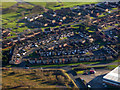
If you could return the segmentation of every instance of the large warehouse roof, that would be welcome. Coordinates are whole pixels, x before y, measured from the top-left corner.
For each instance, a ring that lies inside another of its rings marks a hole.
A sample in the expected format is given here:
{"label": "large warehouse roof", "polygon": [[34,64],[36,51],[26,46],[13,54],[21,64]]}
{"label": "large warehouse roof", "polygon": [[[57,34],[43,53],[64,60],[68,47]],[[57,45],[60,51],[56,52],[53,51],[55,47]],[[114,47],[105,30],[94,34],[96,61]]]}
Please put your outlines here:
{"label": "large warehouse roof", "polygon": [[108,83],[119,85],[120,85],[120,65],[117,67],[109,73],[103,77],[103,81],[107,82]]}

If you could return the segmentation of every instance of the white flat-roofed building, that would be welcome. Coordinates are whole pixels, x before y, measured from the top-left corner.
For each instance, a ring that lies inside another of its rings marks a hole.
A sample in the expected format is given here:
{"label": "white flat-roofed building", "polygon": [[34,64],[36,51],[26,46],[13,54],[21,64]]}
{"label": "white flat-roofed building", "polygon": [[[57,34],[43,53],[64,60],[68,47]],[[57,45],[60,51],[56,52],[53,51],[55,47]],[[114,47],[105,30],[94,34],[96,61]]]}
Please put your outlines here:
{"label": "white flat-roofed building", "polygon": [[115,87],[120,87],[120,65],[113,70],[107,74],[103,77],[103,82],[105,86],[107,85]]}

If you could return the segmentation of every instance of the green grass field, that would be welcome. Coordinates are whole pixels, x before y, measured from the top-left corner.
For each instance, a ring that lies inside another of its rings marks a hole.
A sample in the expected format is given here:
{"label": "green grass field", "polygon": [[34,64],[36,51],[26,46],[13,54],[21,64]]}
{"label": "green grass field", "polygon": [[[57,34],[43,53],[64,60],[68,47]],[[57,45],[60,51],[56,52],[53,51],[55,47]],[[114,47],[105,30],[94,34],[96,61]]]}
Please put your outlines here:
{"label": "green grass field", "polygon": [[[7,38],[10,38],[15,37],[16,33],[15,35],[15,32],[23,32],[23,30],[29,29],[26,27],[16,29],[18,24],[18,26],[20,26],[24,24],[22,23],[16,23],[18,22],[17,19],[21,18],[21,17],[20,13],[9,13],[7,14],[3,14],[2,17],[2,27],[5,28],[12,28],[11,34],[14,35]],[[14,28],[15,28],[15,29],[14,30]]]}
{"label": "green grass field", "polygon": [[[83,64],[87,65],[91,64],[99,64],[97,65],[101,64],[105,64],[109,63],[120,62],[120,60],[116,59],[118,60],[110,61],[101,61],[91,62],[87,62],[75,63],[65,64],[61,64],[49,65],[32,65],[29,67],[58,67],[67,66],[76,65]],[[94,66],[95,65],[93,65],[93,66]]]}
{"label": "green grass field", "polygon": [[106,15],[103,14],[101,15],[97,16],[99,17],[104,17]]}
{"label": "green grass field", "polygon": [[[85,70],[88,70],[92,68],[97,69],[107,69],[111,70],[117,67],[119,65],[94,65],[92,66],[87,66],[86,69],[79,67],[75,67],[71,69],[74,70],[75,70],[77,74],[83,74],[84,69]],[[81,71],[81,69],[82,69],[82,70]]]}
{"label": "green grass field", "polygon": [[[8,28],[12,28],[12,31],[10,33],[13,35],[9,37],[7,37],[7,39],[11,38],[16,37],[16,33],[23,32],[24,30],[31,29],[27,27],[28,26],[22,27],[18,27],[24,25],[25,25],[25,23],[19,22],[18,21],[23,17],[21,13],[21,11],[24,11],[25,9],[26,13],[25,11],[25,16],[27,13],[27,11],[26,11],[28,8],[32,8],[32,5],[25,5],[22,4],[18,5],[18,7],[17,6],[16,8],[17,12],[12,12],[4,14],[2,14],[2,27],[7,29]],[[20,7],[21,7],[23,8],[17,8]],[[8,4],[7,2],[6,6]]]}
{"label": "green grass field", "polygon": [[66,64],[62,64],[50,65],[31,65],[31,67],[56,67],[69,66],[73,65],[86,64],[86,65],[91,64],[97,64],[101,62],[82,62],[80,63],[76,63]]}
{"label": "green grass field", "polygon": [[9,0],[12,2],[2,2],[2,8],[8,8],[12,6],[17,3],[15,0]]}
{"label": "green grass field", "polygon": [[[95,2],[64,2],[60,3],[56,2],[28,2],[35,5],[39,5],[47,8],[55,10],[58,9],[62,8],[73,7],[77,5],[82,5],[94,3],[97,3],[97,0],[93,1]],[[55,7],[53,6],[58,6],[56,5],[60,5],[59,7]],[[26,1],[27,1],[28,0],[26,0]]]}
{"label": "green grass field", "polygon": [[18,36],[14,35],[12,36],[7,37],[7,39],[10,39]]}
{"label": "green grass field", "polygon": [[83,74],[85,72],[83,71],[78,71],[75,73],[79,74]]}
{"label": "green grass field", "polygon": [[106,68],[111,69],[113,69],[117,67],[119,65],[110,65]]}

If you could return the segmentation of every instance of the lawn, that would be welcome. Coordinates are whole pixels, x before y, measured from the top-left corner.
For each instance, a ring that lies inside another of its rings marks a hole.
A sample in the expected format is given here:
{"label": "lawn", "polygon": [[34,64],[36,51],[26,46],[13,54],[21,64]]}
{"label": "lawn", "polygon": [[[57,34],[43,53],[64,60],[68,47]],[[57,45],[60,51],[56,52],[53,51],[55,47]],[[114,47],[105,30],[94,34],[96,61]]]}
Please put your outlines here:
{"label": "lawn", "polygon": [[79,71],[81,71],[88,70],[92,68],[97,69],[107,68],[107,65],[94,65],[90,66],[86,66],[86,68],[79,67],[75,67],[71,69],[74,70],[79,73],[83,73]]}
{"label": "lawn", "polygon": [[30,9],[34,7],[33,5],[27,4],[19,4],[18,7],[25,8],[26,9]]}
{"label": "lawn", "polygon": [[83,71],[78,71],[75,73],[79,74],[83,74],[85,72]]}
{"label": "lawn", "polygon": [[89,30],[87,31],[91,33],[95,32],[96,31]]}
{"label": "lawn", "polygon": [[106,67],[108,65],[94,65],[92,66],[88,66],[88,68],[97,68],[102,67]]}
{"label": "lawn", "polygon": [[[39,5],[49,9],[53,9],[54,10],[63,8],[72,7],[79,5],[89,4],[93,3],[97,3],[97,0],[93,1],[95,2],[64,2],[60,3],[56,2],[28,2],[34,4],[35,5]],[[58,5],[61,5],[57,7],[54,7]],[[26,1],[27,1],[28,0],[26,0]],[[56,1],[57,1],[58,0],[56,0]]]}
{"label": "lawn", "polygon": [[120,59],[116,60],[112,62],[116,62],[120,63]]}
{"label": "lawn", "polygon": [[[71,69],[74,70],[79,74],[81,74],[82,73],[83,75],[83,70],[87,70],[91,68],[98,69],[110,69],[110,70],[115,68],[119,65],[93,65],[91,66],[87,66],[86,69],[79,67],[75,67]],[[82,70],[82,71],[81,72],[81,70]]]}
{"label": "lawn", "polygon": [[22,16],[20,15],[22,14],[18,13],[13,12],[13,13],[2,14],[2,23],[4,28],[15,28],[17,23],[17,19],[18,19]]}
{"label": "lawn", "polygon": [[[15,37],[16,33],[23,32],[25,30],[30,29],[32,28],[29,28],[25,26],[26,27],[21,27],[22,25],[26,25],[24,23],[20,22],[18,22],[19,18],[20,20],[22,16],[21,17],[21,13],[17,13],[13,12],[11,13],[3,14],[2,17],[2,27],[5,28],[11,28],[11,30],[12,28],[11,33],[13,33],[13,34],[12,38],[13,37]],[[9,38],[9,37],[8,36],[8,38]],[[11,37],[10,37],[10,38],[11,38]]]}
{"label": "lawn", "polygon": [[2,88],[16,89],[21,88],[59,88],[59,86],[61,87],[65,87],[74,86],[71,80],[71,78],[70,80],[63,71],[59,70],[48,70],[32,69],[4,69],[2,72]]}
{"label": "lawn", "polygon": [[111,27],[113,27],[109,25],[106,27],[104,27],[104,30],[109,29]]}
{"label": "lawn", "polygon": [[119,65],[110,65],[106,67],[109,69],[113,69],[117,67]]}
{"label": "lawn", "polygon": [[[46,6],[46,2],[28,2],[35,5],[39,5],[45,7]],[[24,0],[27,2],[29,0]]]}
{"label": "lawn", "polygon": [[[2,3],[2,8],[8,8],[16,4],[17,3],[16,0],[10,0],[10,2],[2,2],[1,5]],[[30,5],[26,4],[28,5],[20,4],[19,7],[23,7],[29,9],[33,7],[33,6],[29,4]],[[42,2],[41,6],[43,4]]]}
{"label": "lawn", "polygon": [[53,7],[59,3],[55,2],[30,2],[27,0],[23,0],[29,3],[34,5],[38,5],[44,7],[48,9],[53,9]]}
{"label": "lawn", "polygon": [[[13,8],[13,13],[12,11],[8,13],[2,14],[2,27],[5,28],[12,28],[12,32],[16,33],[14,32],[18,31],[16,32],[22,32],[27,29],[31,29],[32,28],[24,27],[21,28],[20,26],[24,25],[24,23],[18,21],[20,20],[25,16],[28,15],[29,10],[27,9],[30,9],[34,7],[33,5],[28,4],[24,3],[26,4],[20,4],[17,6]],[[9,1],[7,4],[5,1],[6,6],[9,5]],[[24,12],[24,16],[23,16],[22,11]],[[4,4],[3,6],[5,6]]]}
{"label": "lawn", "polygon": [[112,10],[115,10],[119,8],[117,8],[112,8]]}
{"label": "lawn", "polygon": [[64,7],[71,7],[79,5],[83,5],[87,4],[98,3],[96,2],[63,2]]}
{"label": "lawn", "polygon": [[61,64],[49,65],[31,65],[31,67],[56,67],[69,66],[82,64],[87,64],[85,65],[90,64],[96,64],[101,62],[82,62],[80,63],[75,63],[65,64]]}
{"label": "lawn", "polygon": [[9,0],[12,2],[2,2],[2,8],[8,8],[12,6],[17,3],[15,0]]}
{"label": "lawn", "polygon": [[64,37],[59,40],[67,39],[67,37]]}
{"label": "lawn", "polygon": [[102,14],[97,17],[104,17],[106,15]]}
{"label": "lawn", "polygon": [[10,39],[18,36],[14,35],[12,36],[7,37],[7,39]]}
{"label": "lawn", "polygon": [[63,6],[54,8],[53,6],[52,9],[58,9],[62,8],[73,7],[78,5],[82,5],[94,3],[98,3],[96,2],[62,2]]}

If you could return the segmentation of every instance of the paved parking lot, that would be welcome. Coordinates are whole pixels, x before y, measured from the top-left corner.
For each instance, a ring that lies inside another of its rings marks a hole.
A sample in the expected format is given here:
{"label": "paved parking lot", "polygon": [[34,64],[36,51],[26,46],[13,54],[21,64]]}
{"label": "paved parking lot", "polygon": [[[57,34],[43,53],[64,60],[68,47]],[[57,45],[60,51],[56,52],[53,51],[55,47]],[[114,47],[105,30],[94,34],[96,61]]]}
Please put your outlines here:
{"label": "paved parking lot", "polygon": [[102,77],[106,74],[110,72],[110,70],[101,69],[97,69],[95,74],[87,75],[79,75],[76,77],[80,77],[80,78],[85,80],[88,84],[90,84],[92,88],[104,88],[102,84]]}

